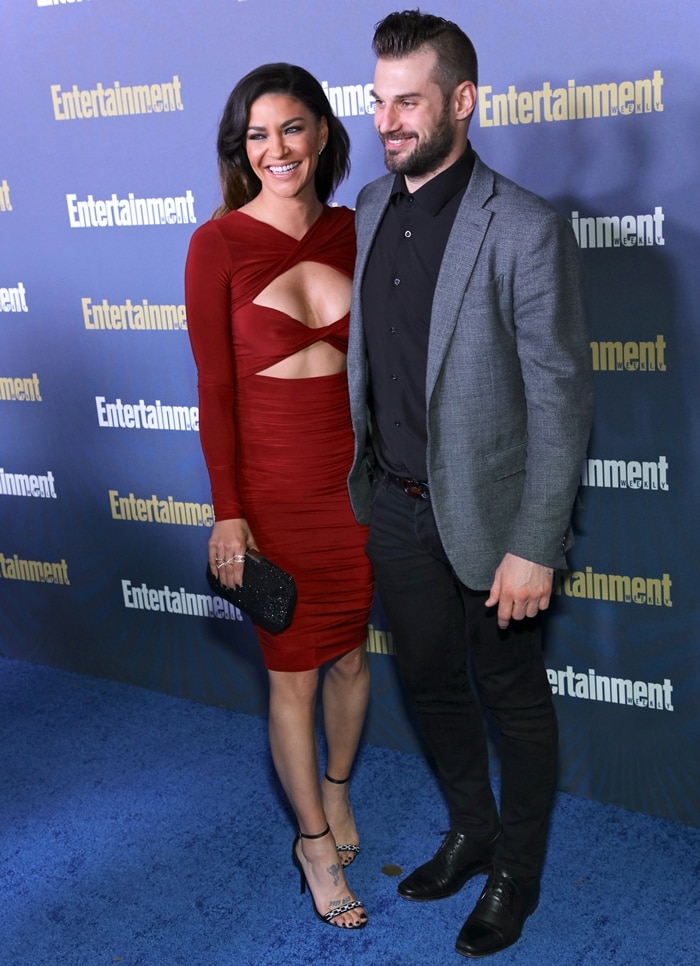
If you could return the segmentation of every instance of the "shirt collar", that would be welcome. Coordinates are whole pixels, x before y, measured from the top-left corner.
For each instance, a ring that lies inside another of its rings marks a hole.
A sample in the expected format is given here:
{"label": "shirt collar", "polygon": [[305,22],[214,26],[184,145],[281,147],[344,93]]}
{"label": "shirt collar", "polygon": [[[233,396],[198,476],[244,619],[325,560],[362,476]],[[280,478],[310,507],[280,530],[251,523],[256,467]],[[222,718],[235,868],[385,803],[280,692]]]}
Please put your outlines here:
{"label": "shirt collar", "polygon": [[467,187],[470,179],[474,164],[474,152],[469,141],[462,155],[449,167],[428,181],[412,194],[407,188],[404,175],[397,173],[392,188],[391,197],[394,201],[398,196],[412,197],[432,215],[437,215],[449,200],[456,194]]}

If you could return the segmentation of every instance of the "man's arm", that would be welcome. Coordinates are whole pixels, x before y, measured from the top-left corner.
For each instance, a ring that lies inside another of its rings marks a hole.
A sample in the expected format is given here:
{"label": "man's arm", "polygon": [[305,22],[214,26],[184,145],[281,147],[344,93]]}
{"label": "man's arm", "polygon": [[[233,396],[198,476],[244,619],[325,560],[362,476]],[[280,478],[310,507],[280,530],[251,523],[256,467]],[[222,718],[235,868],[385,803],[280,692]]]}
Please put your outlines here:
{"label": "man's arm", "polygon": [[[592,410],[592,376],[578,245],[568,223],[553,211],[533,220],[527,239],[517,257],[513,281],[513,308],[517,347],[527,412],[527,451],[522,499],[506,545],[508,555],[551,569],[566,567],[564,552],[570,528],[570,519],[589,435]],[[507,591],[523,578],[519,568],[513,573],[513,562],[503,558],[501,580],[508,574]],[[525,610],[541,598],[539,579],[535,579]]]}
{"label": "man's arm", "polygon": [[527,407],[528,443],[523,496],[509,542],[509,549],[496,571],[485,606],[497,606],[498,627],[506,628],[510,621],[533,617],[549,606],[553,585],[553,568],[565,565],[564,549],[589,434],[592,409],[592,382],[579,249],[569,225],[554,213],[547,219],[541,220],[518,261],[514,287],[514,321]]}

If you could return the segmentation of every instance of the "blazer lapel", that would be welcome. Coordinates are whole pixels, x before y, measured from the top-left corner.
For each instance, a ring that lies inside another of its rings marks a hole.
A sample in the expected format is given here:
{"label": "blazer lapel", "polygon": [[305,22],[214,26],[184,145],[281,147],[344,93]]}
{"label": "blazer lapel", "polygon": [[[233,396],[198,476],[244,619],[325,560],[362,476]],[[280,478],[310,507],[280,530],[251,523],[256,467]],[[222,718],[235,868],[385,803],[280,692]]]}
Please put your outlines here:
{"label": "blazer lapel", "polygon": [[477,155],[471,178],[453,225],[444,254],[438,279],[432,308],[426,378],[426,399],[429,403],[446,352],[459,315],[460,308],[467,288],[492,215],[484,206],[493,193],[494,176],[492,171],[482,163]]}
{"label": "blazer lapel", "polygon": [[357,249],[352,296],[348,358],[348,369],[352,389],[358,373],[364,373],[366,365],[364,333],[362,315],[362,283],[370,251],[378,228],[390,199],[393,177],[386,176],[365,189],[360,216],[356,218],[357,242]]}
{"label": "blazer lapel", "polygon": [[393,181],[393,176],[385,176],[366,189],[366,197],[362,203],[362,225],[357,237],[357,258],[355,270],[356,277],[362,280],[371,248],[377,231],[390,200]]}
{"label": "blazer lapel", "polygon": [[355,428],[363,433],[366,422],[367,363],[362,312],[362,282],[369,254],[379,225],[389,202],[393,177],[387,176],[365,188],[362,194],[361,209],[356,217],[357,249],[352,297],[347,360],[348,379],[351,409]]}

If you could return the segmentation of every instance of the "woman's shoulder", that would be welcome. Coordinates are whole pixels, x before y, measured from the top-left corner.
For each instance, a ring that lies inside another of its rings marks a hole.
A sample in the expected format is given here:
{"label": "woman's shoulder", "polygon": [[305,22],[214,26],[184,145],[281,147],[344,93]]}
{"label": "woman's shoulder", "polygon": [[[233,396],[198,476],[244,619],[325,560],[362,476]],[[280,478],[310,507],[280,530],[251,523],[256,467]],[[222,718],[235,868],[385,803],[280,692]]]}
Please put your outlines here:
{"label": "woman's shoulder", "polygon": [[215,216],[205,222],[197,228],[191,236],[190,245],[190,250],[204,250],[210,253],[220,252],[222,257],[227,253],[238,250],[239,246],[249,246],[254,227],[249,223],[253,220],[237,211],[231,211],[221,216]]}
{"label": "woman's shoulder", "polygon": [[345,206],[335,204],[327,205],[327,215],[341,225],[353,225],[355,214],[354,210]]}
{"label": "woman's shoulder", "polygon": [[216,214],[197,229],[195,234],[200,232],[204,234],[217,234],[226,238],[234,238],[238,236],[243,232],[245,222],[248,217],[238,210],[229,211],[222,215]]}
{"label": "woman's shoulder", "polygon": [[356,240],[353,210],[342,206],[329,206],[325,210],[324,216],[319,221],[317,229],[309,235],[310,242],[323,254],[321,260],[340,268],[345,272],[351,272],[354,265],[356,249]]}
{"label": "woman's shoulder", "polygon": [[326,207],[326,215],[325,222],[328,234],[338,237],[354,240],[355,232],[355,214],[354,210],[344,206],[336,205]]}

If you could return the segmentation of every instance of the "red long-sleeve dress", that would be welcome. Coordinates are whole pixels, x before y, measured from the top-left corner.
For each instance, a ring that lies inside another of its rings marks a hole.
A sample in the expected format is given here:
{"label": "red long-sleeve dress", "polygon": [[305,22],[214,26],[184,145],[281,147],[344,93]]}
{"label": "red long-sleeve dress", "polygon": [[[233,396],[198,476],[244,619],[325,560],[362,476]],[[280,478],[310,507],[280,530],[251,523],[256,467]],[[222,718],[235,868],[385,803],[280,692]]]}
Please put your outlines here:
{"label": "red long-sleeve dress", "polygon": [[274,280],[300,262],[320,262],[351,278],[355,254],[353,214],[348,208],[326,208],[299,241],[239,210],[203,224],[192,236],[186,267],[186,301],[189,333],[198,373],[201,442],[211,482],[216,519],[246,518],[261,552],[295,577],[299,597],[291,627],[276,636],[256,627],[266,668],[283,671],[311,669],[364,643],[372,596],[372,575],[365,552],[366,528],[356,524],[345,485],[354,450],[345,372],[313,378],[287,379],[258,374],[263,370],[321,339],[347,352],[349,314],[322,328],[311,328],[280,311],[252,301]]}

